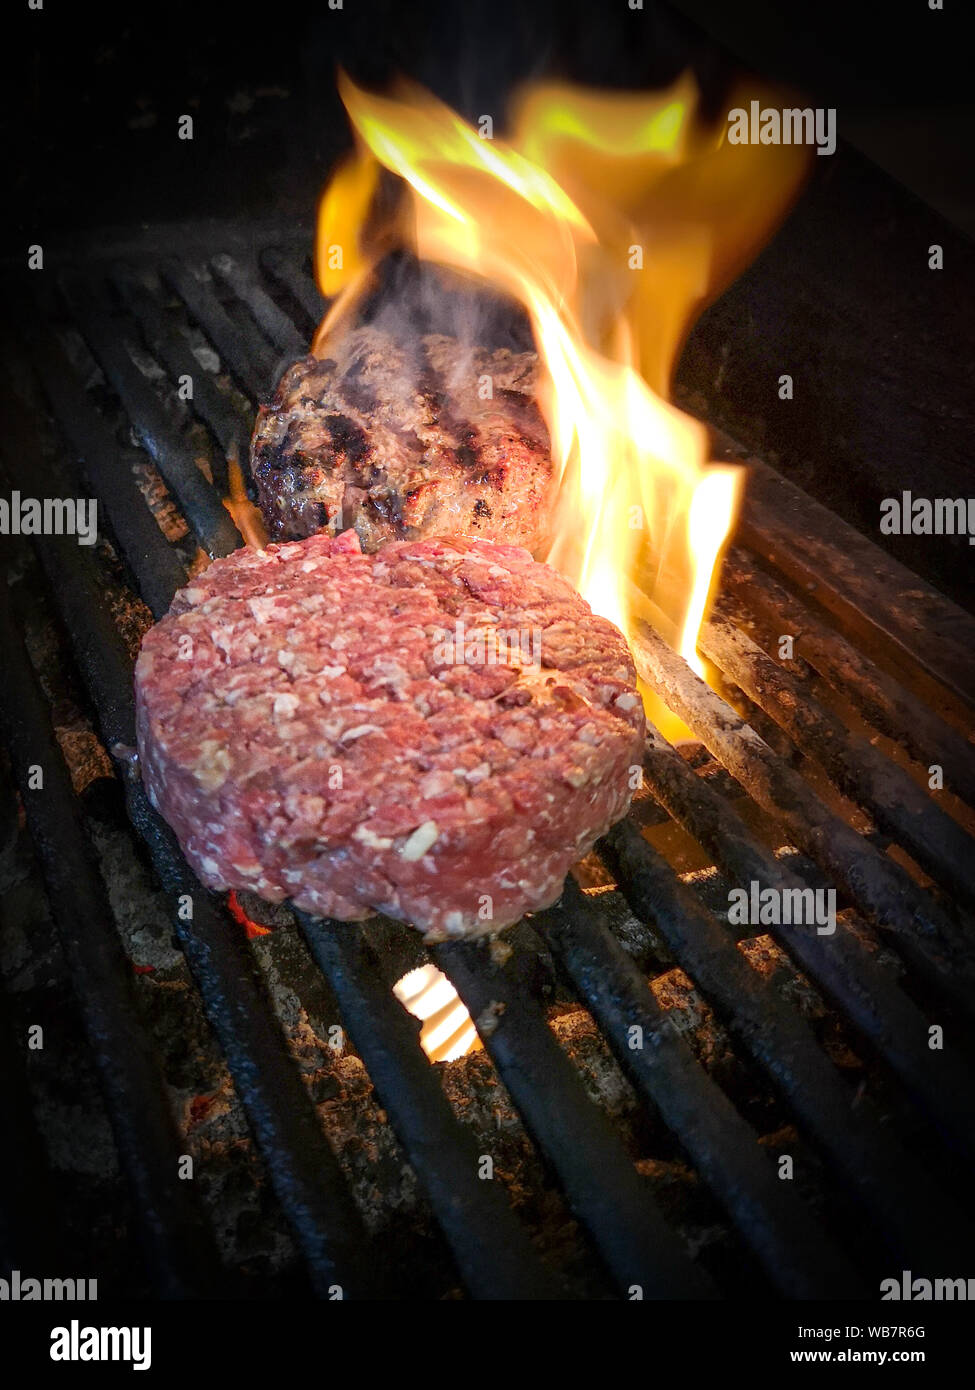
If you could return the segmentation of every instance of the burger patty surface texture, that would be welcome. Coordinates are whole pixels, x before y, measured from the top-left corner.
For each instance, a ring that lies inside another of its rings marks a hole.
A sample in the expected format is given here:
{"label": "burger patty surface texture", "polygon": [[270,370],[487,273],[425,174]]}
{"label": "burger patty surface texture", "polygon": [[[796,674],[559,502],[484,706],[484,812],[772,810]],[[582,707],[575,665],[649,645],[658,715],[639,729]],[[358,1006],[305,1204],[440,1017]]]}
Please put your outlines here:
{"label": "burger patty surface texture", "polygon": [[251,466],[265,523],[273,540],[302,538],[322,530],[334,535],[353,528],[366,552],[391,540],[460,533],[520,545],[539,555],[547,546],[553,495],[553,473],[548,434],[535,401],[537,354],[464,348],[452,337],[433,333],[405,343],[370,325],[349,331],[323,359],[309,355],[289,367],[270,402],[260,408],[251,444]]}
{"label": "burger patty surface texture", "polygon": [[169,613],[145,636],[136,669],[137,725],[141,769],[151,802],[169,822],[199,877],[212,889],[243,889],[323,915],[353,921],[378,910],[412,923],[432,941],[496,931],[556,899],[567,871],[629,807],[633,767],[640,764],[645,718],[629,651],[617,628],[591,610],[562,576],[521,549],[466,537],[398,542],[364,555],[354,531],[259,549],[245,548],[215,563],[176,596]]}

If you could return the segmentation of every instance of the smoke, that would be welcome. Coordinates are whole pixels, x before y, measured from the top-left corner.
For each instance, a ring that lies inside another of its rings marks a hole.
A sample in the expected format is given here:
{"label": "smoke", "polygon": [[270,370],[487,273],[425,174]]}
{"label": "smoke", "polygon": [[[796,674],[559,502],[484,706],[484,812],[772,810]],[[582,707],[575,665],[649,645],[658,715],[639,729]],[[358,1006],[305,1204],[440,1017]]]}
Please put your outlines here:
{"label": "smoke", "polygon": [[481,282],[430,262],[421,261],[405,248],[388,255],[378,267],[376,287],[363,304],[357,321],[376,327],[404,345],[415,343],[418,337],[430,334],[446,334],[458,342],[456,374],[459,379],[469,373],[471,351],[479,348],[492,353],[504,348],[516,353],[536,350],[530,325],[523,307]]}

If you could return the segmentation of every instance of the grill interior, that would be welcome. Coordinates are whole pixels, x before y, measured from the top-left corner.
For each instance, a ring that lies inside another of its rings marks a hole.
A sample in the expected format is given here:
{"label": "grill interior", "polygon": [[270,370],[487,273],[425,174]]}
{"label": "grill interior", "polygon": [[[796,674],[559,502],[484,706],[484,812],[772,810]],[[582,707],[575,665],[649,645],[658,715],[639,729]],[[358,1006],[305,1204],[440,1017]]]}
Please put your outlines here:
{"label": "grill interior", "polygon": [[[701,649],[718,670],[718,695],[647,629],[635,644],[639,669],[697,740],[676,749],[651,729],[634,809],[571,877],[559,904],[492,942],[424,948],[409,927],[378,919],[359,928],[268,908],[274,932],[251,942],[222,899],[201,889],[144,796],[127,751],[134,743],[131,665],[140,634],[192,571],[242,542],[226,508],[228,456],[245,462],[253,413],[288,359],[303,352],[323,309],[304,252],[311,237],[209,227],[171,229],[43,275],[39,301],[22,309],[23,337],[5,344],[3,486],[29,496],[98,496],[100,544],[87,549],[68,536],[6,541],[14,558],[3,594],[3,720],[12,777],[4,793],[3,1110],[25,1142],[5,1157],[0,1257],[10,1265],[63,1267],[78,1233],[58,1218],[72,1138],[51,1134],[73,1114],[80,1148],[97,1101],[66,1065],[71,1033],[54,1004],[70,981],[109,1123],[96,1146],[102,1168],[77,1178],[81,1207],[110,1188],[108,1230],[91,1236],[118,1286],[171,1295],[308,1290],[325,1297],[697,1298],[761,1293],[803,1298],[865,1295],[900,1267],[945,1273],[961,1270],[973,1236],[967,1163],[975,1150],[971,1065],[973,856],[975,623],[966,615],[770,468],[753,463],[746,509]],[[451,979],[476,1022],[486,1052],[433,1068],[391,986],[404,971],[431,958]],[[836,887],[841,918],[834,936],[803,927],[731,927],[728,889],[757,882],[767,888]],[[22,1037],[33,1021],[45,1023],[45,1049],[25,1052]],[[146,902],[174,936],[146,937]],[[43,1115],[30,1094],[38,1085],[55,1099]],[[778,659],[782,635],[795,637],[794,658]],[[194,1157],[194,1182],[180,1177],[181,1155]],[[932,766],[943,769],[944,790],[929,790]]]}

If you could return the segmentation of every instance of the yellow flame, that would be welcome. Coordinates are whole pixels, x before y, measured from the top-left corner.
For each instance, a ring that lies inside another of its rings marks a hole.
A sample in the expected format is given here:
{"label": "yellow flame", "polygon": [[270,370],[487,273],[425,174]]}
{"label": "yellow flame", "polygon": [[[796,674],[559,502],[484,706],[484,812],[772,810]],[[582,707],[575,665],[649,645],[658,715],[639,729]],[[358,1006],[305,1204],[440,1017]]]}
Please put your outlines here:
{"label": "yellow flame", "polygon": [[[548,560],[567,574],[594,609],[628,632],[633,614],[632,592],[667,640],[701,671],[695,640],[741,497],[741,470],[709,466],[706,429],[667,401],[670,378],[686,333],[699,310],[728,284],[766,240],[797,190],[810,153],[799,146],[729,145],[726,120],[703,121],[693,78],[685,74],[666,93],[598,93],[564,85],[534,85],[515,101],[508,141],[486,138],[429,93],[404,81],[388,96],[368,94],[342,74],[338,86],[358,139],[357,152],[339,170],[322,201],[317,260],[323,264],[323,244],[346,249],[345,268],[321,276],[323,293],[339,295],[315,341],[315,351],[357,305],[372,268],[393,243],[409,245],[422,257],[479,277],[525,306],[547,374],[540,393],[559,474],[555,538]],[[380,164],[402,180],[406,191],[395,212],[376,218],[370,210]],[[752,86],[731,94],[729,107],[784,97]]]}

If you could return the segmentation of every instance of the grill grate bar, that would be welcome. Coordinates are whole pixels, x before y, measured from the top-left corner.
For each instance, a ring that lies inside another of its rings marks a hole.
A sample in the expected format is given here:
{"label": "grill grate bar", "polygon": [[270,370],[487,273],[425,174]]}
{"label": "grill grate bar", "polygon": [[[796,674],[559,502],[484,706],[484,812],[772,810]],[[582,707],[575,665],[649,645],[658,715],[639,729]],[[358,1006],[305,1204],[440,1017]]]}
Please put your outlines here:
{"label": "grill grate bar", "polygon": [[809,663],[835,691],[853,699],[870,724],[896,742],[901,742],[925,766],[936,763],[942,767],[946,783],[970,805],[975,806],[975,747],[920,700],[866,658],[854,646],[757,565],[746,552],[734,547],[726,556],[722,571],[722,598],[737,624],[746,607],[764,612],[778,624],[777,632],[791,632],[797,639],[797,664]]}
{"label": "grill grate bar", "polygon": [[[35,1262],[38,1267],[53,1269],[72,1267],[77,1251],[67,1249],[63,1203],[54,1181],[34,1116],[28,1063],[19,1029],[15,1028],[7,992],[0,986],[0,1112],[4,1117],[6,1130],[16,1141],[0,1144],[0,1277],[8,1278],[13,1269],[25,1269]],[[14,783],[0,766],[0,846],[4,851],[12,844],[17,832],[18,810]],[[0,924],[7,904],[0,898]]]}
{"label": "grill grate bar", "polygon": [[782,668],[742,631],[735,629],[720,606],[701,631],[700,649],[787,733],[798,749],[821,764],[840,791],[871,813],[877,824],[916,858],[937,880],[967,902],[975,901],[975,882],[972,875],[975,843],[952,817],[942,810],[901,768],[861,736],[848,731],[838,717],[821,705],[790,673]]}
{"label": "grill grate bar", "polygon": [[782,572],[796,588],[812,594],[872,655],[903,683],[907,681],[937,707],[949,691],[969,722],[975,703],[975,655],[971,619],[937,591],[768,466],[754,460],[750,462],[748,492],[739,529],[740,540],[747,548]]}
{"label": "grill grate bar", "polygon": [[361,932],[353,925],[318,920],[296,910],[297,917],[314,958],[332,986],[359,1053],[400,1140],[433,1205],[434,1213],[449,1243],[467,1290],[480,1299],[553,1299],[567,1297],[564,1289],[541,1265],[521,1224],[517,1221],[497,1184],[478,1179],[478,1153],[473,1139],[454,1118],[438,1076],[419,1046],[417,1026],[389,989]]}
{"label": "grill grate bar", "polygon": [[222,1288],[218,1256],[192,1188],[179,1177],[180,1143],[156,1057],[138,1019],[128,963],[118,938],[106,892],[92,854],[67,768],[50,723],[48,705],[33,672],[13,615],[7,585],[0,586],[0,637],[8,654],[0,699],[0,724],[20,786],[27,786],[31,765],[43,768],[44,786],[24,799],[28,826],[43,869],[50,903],[92,1050],[120,1156],[130,1184],[147,1263],[160,1297],[206,1296]]}
{"label": "grill grate bar", "polygon": [[242,263],[225,253],[212,258],[210,264],[246,306],[265,335],[283,357],[294,358],[303,356],[308,348],[294,325],[255,278],[253,272]]}
{"label": "grill grate bar", "polygon": [[186,375],[193,380],[193,407],[209,427],[226,455],[245,462],[248,453],[249,430],[241,416],[196,359],[188,341],[167,323],[163,312],[154,299],[124,267],[114,267],[112,278],[129,311],[138,322],[151,350],[165,366],[173,382]]}
{"label": "grill grate bar", "polygon": [[968,1010],[972,1010],[975,967],[970,946],[945,912],[908,874],[829,810],[799,774],[781,760],[742,718],[714,692],[644,623],[632,639],[637,666],[664,700],[754,799],[787,826],[797,844],[831,874],[873,921],[894,931],[900,949],[935,986],[950,992],[953,999]]}
{"label": "grill grate bar", "polygon": [[[589,900],[570,876],[559,904],[532,921],[593,1012],[621,1065],[640,1094],[659,1111],[758,1256],[774,1284],[788,1298],[863,1297],[860,1279],[826,1238],[811,1214],[777,1177],[772,1160],[759,1148],[757,1137],[694,1056],[667,1013],[658,1006],[643,975],[602,921],[597,900]],[[641,1047],[629,1046],[632,1028],[642,1028]]]}
{"label": "grill grate bar", "polygon": [[275,377],[276,357],[252,322],[233,323],[219,300],[212,285],[201,278],[191,269],[172,261],[167,261],[159,268],[164,280],[184,303],[191,317],[208,337],[218,353],[225,368],[230,371],[252,403],[262,400]]}
{"label": "grill grate bar", "polygon": [[[939,1191],[933,1191],[923,1170],[893,1136],[888,1135],[865,1103],[854,1110],[851,1096],[831,1062],[820,1049],[804,1019],[766,988],[715,918],[677,878],[630,821],[622,821],[609,832],[609,843],[619,862],[621,889],[635,912],[655,922],[685,970],[715,1005],[728,1027],[786,1096],[803,1124],[904,1253],[932,1267],[959,1261],[970,1237],[967,1220]],[[912,1193],[911,1209],[904,1208],[903,1193]]]}
{"label": "grill grate bar", "polygon": [[326,306],[313,279],[307,275],[298,263],[278,248],[271,247],[261,252],[260,264],[271,280],[290,294],[306,316],[308,329],[315,330],[324,316]]}
{"label": "grill grate bar", "polygon": [[645,1298],[701,1298],[715,1295],[706,1276],[690,1261],[605,1116],[588,1098],[578,1075],[557,1042],[543,1014],[525,989],[493,961],[483,941],[432,946],[431,955],[453,984],[470,1013],[479,1034],[531,1135],[555,1169],[573,1212],[588,1231],[623,1294],[636,1284]]}
{"label": "grill grate bar", "polygon": [[132,470],[139,458],[135,451],[119,446],[110,428],[92,404],[65,355],[52,336],[43,341],[29,329],[24,331],[33,363],[44,392],[66,438],[81,461],[81,467],[107,515],[111,528],[126,555],[134,557],[133,571],[141,597],[157,618],[167,610],[173,592],[186,582],[186,570],[177,553],[166,540],[137,487]]}
{"label": "grill grate bar", "polygon": [[[949,1050],[938,1054],[938,1076],[932,1076],[927,1021],[900,988],[895,978],[853,934],[839,924],[837,932],[827,938],[793,925],[786,931],[771,929],[779,943],[842,1010],[945,1131],[952,1134],[975,1158],[975,1100],[969,1093],[967,1062]],[[782,892],[808,886],[756,840],[732,806],[698,775],[651,724],[645,750],[644,775],[655,798],[744,888],[754,881]]]}
{"label": "grill grate bar", "polygon": [[178,499],[186,519],[207,553],[214,557],[228,554],[242,544],[242,538],[218,495],[201,473],[188,442],[181,437],[151,386],[131,357],[123,339],[132,334],[132,326],[109,316],[77,285],[64,284],[63,288],[89,346],[124,403],[144,445]]}

